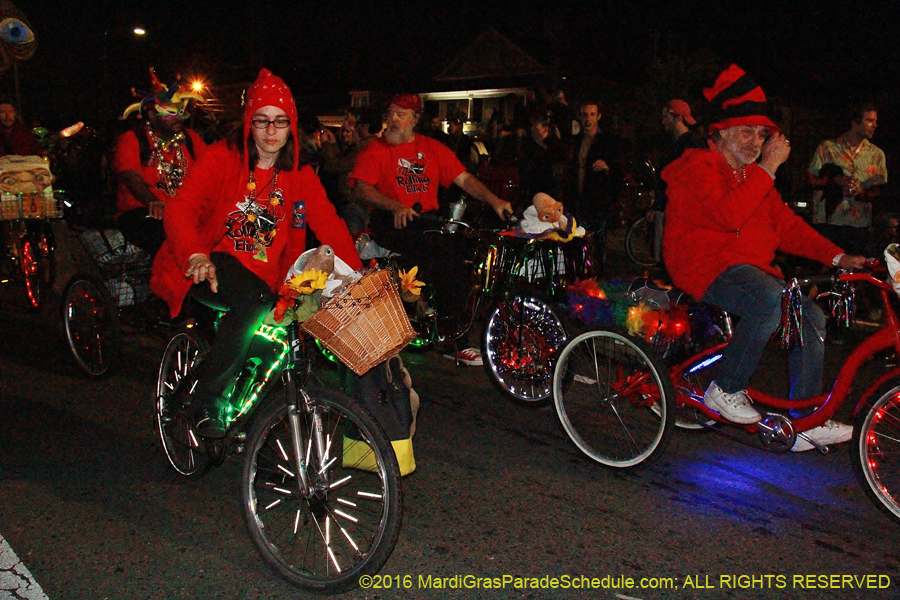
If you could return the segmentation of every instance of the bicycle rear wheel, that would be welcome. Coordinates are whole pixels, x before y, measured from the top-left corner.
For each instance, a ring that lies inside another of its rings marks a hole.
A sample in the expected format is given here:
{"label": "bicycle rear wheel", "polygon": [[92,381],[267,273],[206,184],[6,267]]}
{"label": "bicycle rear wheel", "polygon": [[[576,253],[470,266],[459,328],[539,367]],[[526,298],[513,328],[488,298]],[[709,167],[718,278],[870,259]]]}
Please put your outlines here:
{"label": "bicycle rear wheel", "polygon": [[[298,410],[301,458],[296,456],[287,406],[283,399],[284,387],[279,384],[272,388],[252,426],[247,440],[242,478],[242,510],[250,536],[265,562],[285,579],[298,586],[328,593],[339,593],[358,587],[360,576],[376,574],[388,559],[398,539],[402,518],[400,472],[392,447],[380,426],[356,401],[341,393],[322,389],[305,389],[313,400],[313,412],[306,411],[301,398]],[[308,492],[302,493],[298,472],[298,461],[305,461],[309,484]]]}
{"label": "bicycle rear wheel", "polygon": [[495,383],[506,393],[523,402],[535,402],[547,399],[552,393],[553,368],[560,349],[566,342],[566,333],[562,322],[548,304],[535,297],[517,297],[510,300],[499,302],[488,319],[485,329],[483,355],[487,369]]}
{"label": "bicycle rear wheel", "polygon": [[178,473],[190,478],[200,477],[208,471],[213,462],[205,441],[193,431],[193,422],[184,400],[190,397],[188,386],[193,385],[196,380],[190,375],[209,350],[207,341],[190,331],[179,331],[171,338],[163,354],[158,372],[156,392],[156,411],[157,427],[164,452],[169,462]]}
{"label": "bicycle rear wheel", "polygon": [[643,341],[614,331],[601,330],[584,333],[570,342],[562,351],[554,373],[554,402],[560,422],[572,442],[590,458],[608,467],[630,469],[645,466],[657,458],[669,442],[674,426],[674,390],[664,366]]}
{"label": "bicycle rear wheel", "polygon": [[104,283],[94,276],[88,275],[76,275],[68,283],[63,294],[61,306],[61,328],[74,358],[79,367],[90,376],[97,377],[105,375],[116,362],[120,354],[121,331],[118,319],[117,309]]}
{"label": "bicycle rear wheel", "polygon": [[875,401],[869,409],[860,411],[855,420],[851,448],[854,470],[860,483],[867,495],[883,512],[896,521],[900,521],[900,386],[892,388]]}
{"label": "bicycle rear wheel", "polygon": [[659,263],[655,257],[655,223],[648,221],[646,217],[640,217],[629,229],[625,238],[625,247],[628,257],[637,265],[650,267]]}

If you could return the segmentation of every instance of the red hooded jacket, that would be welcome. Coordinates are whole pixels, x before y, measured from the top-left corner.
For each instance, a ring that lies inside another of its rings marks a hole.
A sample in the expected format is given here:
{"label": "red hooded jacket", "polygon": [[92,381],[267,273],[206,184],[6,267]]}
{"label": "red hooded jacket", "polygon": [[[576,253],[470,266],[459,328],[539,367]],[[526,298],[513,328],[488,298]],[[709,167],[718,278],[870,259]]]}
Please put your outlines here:
{"label": "red hooded jacket", "polygon": [[739,264],[749,264],[779,278],[784,277],[777,266],[773,265],[776,250],[831,265],[832,259],[844,251],[818,233],[784,203],[770,175],[755,163],[745,166],[746,178],[741,183],[736,173],[718,149],[690,149],[663,170],[662,177],[667,183],[668,203],[666,208],[663,241],[664,261],[675,285],[699,300],[714,280],[729,267]]}
{"label": "red hooded jacket", "polygon": [[[235,219],[241,217],[240,204],[246,201],[249,170],[239,151],[223,140],[211,146],[191,170],[176,196],[167,202],[163,219],[167,238],[154,260],[151,282],[152,291],[166,301],[173,317],[180,312],[183,301],[193,282],[184,276],[189,257],[196,253],[210,254],[214,248],[221,251],[223,246],[269,285],[274,294],[279,288],[289,268],[306,247],[306,226],[312,227],[320,241],[333,247],[336,254],[355,270],[361,267],[361,262],[345,223],[337,214],[314,171],[308,165],[293,171],[278,172],[277,187],[283,191],[283,204],[278,212],[279,219],[267,250],[267,262],[254,259],[252,251],[232,248],[226,234],[234,233]],[[269,182],[270,175],[257,173],[260,188]]]}

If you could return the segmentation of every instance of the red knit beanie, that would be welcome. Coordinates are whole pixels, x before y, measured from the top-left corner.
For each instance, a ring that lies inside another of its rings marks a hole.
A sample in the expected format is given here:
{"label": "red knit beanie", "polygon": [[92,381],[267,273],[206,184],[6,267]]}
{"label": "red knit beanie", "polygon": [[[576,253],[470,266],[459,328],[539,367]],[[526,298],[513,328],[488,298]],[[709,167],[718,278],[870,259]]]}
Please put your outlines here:
{"label": "red knit beanie", "polygon": [[412,110],[415,113],[421,113],[422,107],[422,101],[420,95],[409,93],[403,93],[396,95],[390,99],[389,104],[393,104],[399,106],[400,108]]}
{"label": "red knit beanie", "polygon": [[710,133],[736,126],[767,126],[775,132],[779,129],[767,115],[767,101],[763,90],[737,65],[733,64],[719,74],[712,86],[703,90],[704,96],[713,106],[715,113],[715,122],[709,126]]}
{"label": "red knit beanie", "polygon": [[285,111],[291,122],[290,127],[294,141],[294,170],[298,167],[299,155],[299,140],[297,132],[297,110],[292,93],[282,79],[276,76],[266,68],[261,68],[256,81],[246,90],[244,110],[244,132],[245,156],[247,152],[246,141],[250,133],[251,119],[258,109],[267,106],[277,107]]}

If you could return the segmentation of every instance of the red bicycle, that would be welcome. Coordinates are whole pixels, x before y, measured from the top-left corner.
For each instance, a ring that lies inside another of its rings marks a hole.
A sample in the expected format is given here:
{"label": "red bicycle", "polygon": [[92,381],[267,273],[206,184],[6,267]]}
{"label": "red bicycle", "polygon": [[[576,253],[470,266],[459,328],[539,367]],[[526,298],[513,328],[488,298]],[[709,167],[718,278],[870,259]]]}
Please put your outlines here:
{"label": "red bicycle", "polygon": [[[554,371],[553,396],[560,422],[573,443],[587,456],[609,468],[632,469],[648,465],[663,452],[675,428],[703,428],[726,424],[758,435],[763,448],[780,453],[789,450],[800,435],[828,421],[848,398],[861,366],[886,353],[900,353],[900,321],[889,299],[894,292],[891,284],[863,272],[839,274],[838,282],[861,282],[877,287],[884,307],[884,325],[855,348],[843,364],[830,391],[811,398],[791,399],[776,397],[755,389],[747,390],[764,417],[753,425],[736,425],[703,404],[704,393],[727,341],[712,346],[668,367],[654,349],[643,340],[613,329],[592,330],[576,337],[562,351]],[[851,445],[852,467],[869,498],[890,517],[900,522],[900,367],[892,365],[865,386],[854,408],[854,429]],[[787,409],[816,408],[810,415],[791,419]],[[828,452],[828,447],[807,439],[819,452]]]}

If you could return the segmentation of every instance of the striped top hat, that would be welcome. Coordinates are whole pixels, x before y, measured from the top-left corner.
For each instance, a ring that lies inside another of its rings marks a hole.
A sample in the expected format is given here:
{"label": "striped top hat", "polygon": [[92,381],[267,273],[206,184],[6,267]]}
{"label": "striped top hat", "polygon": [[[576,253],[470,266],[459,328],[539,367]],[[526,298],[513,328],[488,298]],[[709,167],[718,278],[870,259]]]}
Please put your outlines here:
{"label": "striped top hat", "polygon": [[766,126],[776,131],[780,128],[769,118],[766,97],[762,89],[739,66],[732,64],[718,75],[713,85],[703,90],[704,96],[714,107],[714,121],[709,127],[710,133],[736,126]]}

